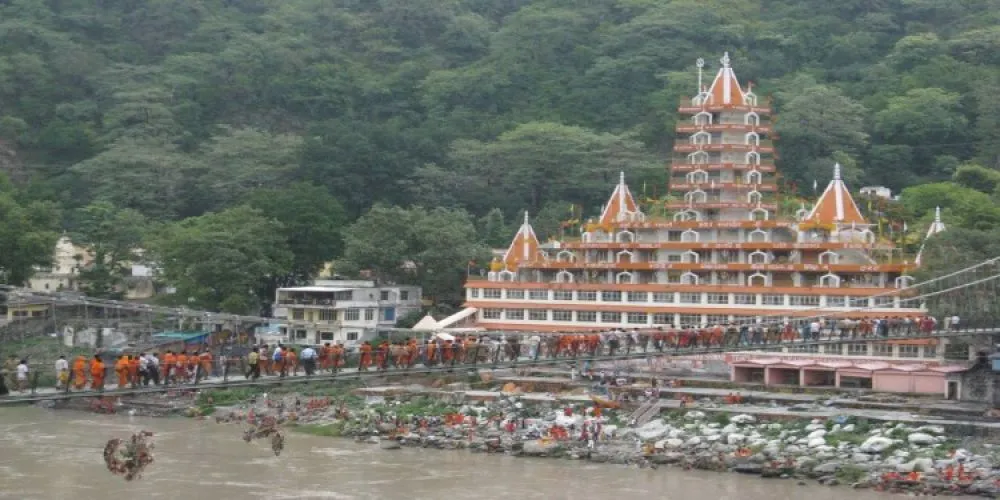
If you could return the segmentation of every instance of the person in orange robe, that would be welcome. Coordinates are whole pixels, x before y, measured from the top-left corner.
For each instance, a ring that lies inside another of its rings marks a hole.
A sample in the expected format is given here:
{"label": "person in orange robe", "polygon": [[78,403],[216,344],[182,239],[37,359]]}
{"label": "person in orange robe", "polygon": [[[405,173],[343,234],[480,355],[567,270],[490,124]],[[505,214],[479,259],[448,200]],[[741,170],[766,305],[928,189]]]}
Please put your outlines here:
{"label": "person in orange robe", "polygon": [[186,351],[180,351],[175,357],[174,374],[174,378],[177,383],[187,383],[187,372],[188,356]]}
{"label": "person in orange robe", "polygon": [[297,375],[299,367],[298,357],[294,349],[289,347],[286,350],[284,354],[284,359],[287,371],[293,375]]}
{"label": "person in orange robe", "polygon": [[319,357],[319,367],[320,371],[326,371],[331,369],[330,361],[331,351],[331,347],[329,342],[322,345],[319,349],[318,355]]}
{"label": "person in orange robe", "polygon": [[87,366],[84,356],[78,355],[74,360],[72,368],[73,383],[73,387],[78,390],[82,390],[85,386],[87,382],[86,370]]}
{"label": "person in orange robe", "polygon": [[359,371],[366,371],[371,364],[372,360],[372,347],[368,341],[365,341],[359,348],[360,355],[359,364]]}
{"label": "person in orange robe", "polygon": [[344,363],[344,355],[345,351],[343,346],[340,344],[336,344],[331,347],[330,357],[331,369],[332,372],[336,372]]}
{"label": "person in orange robe", "polygon": [[452,360],[453,356],[453,345],[451,340],[446,340],[442,348],[442,359],[443,363],[448,363]]}
{"label": "person in orange robe", "polygon": [[90,364],[91,386],[91,390],[103,390],[105,377],[105,365],[102,361],[99,355],[95,355]]}
{"label": "person in orange robe", "polygon": [[174,379],[174,370],[176,362],[176,357],[171,350],[167,350],[163,356],[161,363],[161,367],[163,367],[163,378],[164,384],[171,383]]}
{"label": "person in orange robe", "polygon": [[437,344],[434,340],[429,340],[424,348],[426,349],[425,356],[425,365],[430,366],[436,364],[437,350]]}
{"label": "person in orange robe", "polygon": [[387,365],[387,360],[389,352],[389,347],[387,342],[384,341],[378,345],[375,351],[375,358],[376,368],[380,370],[384,370]]}
{"label": "person in orange robe", "polygon": [[132,387],[139,387],[140,383],[139,376],[139,355],[131,355],[129,357],[127,370],[128,372],[128,380]]}
{"label": "person in orange robe", "polygon": [[128,357],[122,354],[117,360],[114,366],[114,368],[118,381],[118,388],[126,388],[128,384]]}
{"label": "person in orange robe", "polygon": [[199,376],[198,371],[200,356],[199,351],[195,350],[188,356],[187,372],[189,380],[192,381]]}
{"label": "person in orange robe", "polygon": [[213,356],[209,350],[206,350],[201,353],[200,358],[200,364],[202,372],[202,379],[207,378],[212,375],[213,361]]}
{"label": "person in orange robe", "polygon": [[410,339],[406,346],[407,356],[407,366],[412,367],[416,362],[418,357],[419,347],[416,339]]}

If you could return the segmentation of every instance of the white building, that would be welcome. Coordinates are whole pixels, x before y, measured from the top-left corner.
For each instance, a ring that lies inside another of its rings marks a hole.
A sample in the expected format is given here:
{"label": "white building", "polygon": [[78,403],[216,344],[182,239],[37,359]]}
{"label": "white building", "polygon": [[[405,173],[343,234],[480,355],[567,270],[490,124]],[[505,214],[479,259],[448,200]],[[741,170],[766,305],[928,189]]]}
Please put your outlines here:
{"label": "white building", "polygon": [[870,197],[874,197],[886,199],[892,199],[892,192],[890,188],[882,186],[868,186],[860,188],[860,192],[862,196]]}
{"label": "white building", "polygon": [[421,287],[400,285],[376,286],[374,281],[318,280],[309,286],[279,288],[276,292],[274,315],[279,322],[282,335],[289,343],[312,344],[340,342],[349,346],[374,337],[379,328],[392,328],[398,319],[421,308]]}
{"label": "white building", "polygon": [[85,248],[75,245],[67,236],[63,236],[57,241],[53,254],[51,267],[38,268],[29,281],[29,288],[35,291],[49,292],[62,291],[77,291],[79,286],[78,279],[80,269],[90,264],[93,258],[92,254]]}

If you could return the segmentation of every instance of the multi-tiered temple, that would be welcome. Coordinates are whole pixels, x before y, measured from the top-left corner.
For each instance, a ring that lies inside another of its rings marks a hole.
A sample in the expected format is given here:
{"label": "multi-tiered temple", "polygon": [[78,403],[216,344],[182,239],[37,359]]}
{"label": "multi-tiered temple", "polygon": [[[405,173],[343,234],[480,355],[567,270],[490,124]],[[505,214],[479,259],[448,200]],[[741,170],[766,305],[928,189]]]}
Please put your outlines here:
{"label": "multi-tiered temple", "polygon": [[525,220],[504,257],[493,262],[487,280],[470,280],[466,286],[468,306],[477,308],[477,325],[492,329],[556,331],[609,328],[676,327],[784,320],[840,311],[854,317],[916,316],[923,312],[890,291],[903,289],[913,281],[907,274],[914,264],[905,260],[890,242],[880,241],[842,180],[839,166],[831,166],[833,178],[812,207],[794,206],[783,214],[780,203],[771,134],[771,108],[739,83],[726,55],[711,85],[699,85],[699,93],[681,103],[670,176],[671,198],[662,203],[666,214],[655,218],[643,212],[622,176],[598,219],[584,224],[579,241],[539,242],[525,213]]}

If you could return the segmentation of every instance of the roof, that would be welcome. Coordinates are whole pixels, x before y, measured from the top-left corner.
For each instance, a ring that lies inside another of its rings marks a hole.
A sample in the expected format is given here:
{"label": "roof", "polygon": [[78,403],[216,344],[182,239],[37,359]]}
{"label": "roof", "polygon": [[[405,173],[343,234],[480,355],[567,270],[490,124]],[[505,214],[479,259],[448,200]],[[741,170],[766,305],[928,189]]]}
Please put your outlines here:
{"label": "roof", "polygon": [[302,286],[300,287],[296,287],[280,288],[279,291],[294,292],[338,292],[354,290],[351,288],[336,288],[321,286]]}
{"label": "roof", "polygon": [[608,224],[616,222],[623,219],[627,214],[635,214],[640,212],[639,208],[630,190],[625,182],[625,177],[624,172],[620,172],[620,181],[603,209],[599,222],[602,224]]}
{"label": "roof", "polygon": [[746,97],[730,65],[730,60],[727,51],[721,60],[722,66],[719,70],[708,91],[708,103],[714,106],[737,105],[741,106],[746,105]]}
{"label": "roof", "polygon": [[438,323],[430,314],[426,315],[411,328],[411,330],[418,331],[432,331],[438,329]]}
{"label": "roof", "polygon": [[460,312],[451,315],[437,323],[438,328],[447,328],[473,315],[478,309],[474,307],[467,307]]}
{"label": "roof", "polygon": [[155,334],[151,337],[155,340],[162,340],[185,341],[195,339],[203,336],[207,336],[210,332],[207,331],[195,332],[167,331]]}
{"label": "roof", "polygon": [[834,168],[834,176],[804,221],[826,224],[836,223],[865,225],[867,224],[841,177],[841,168],[838,162]]}
{"label": "roof", "polygon": [[524,221],[504,255],[502,260],[506,265],[509,271],[515,269],[520,262],[525,261],[532,261],[539,257],[539,241],[530,223],[527,210],[524,215]]}

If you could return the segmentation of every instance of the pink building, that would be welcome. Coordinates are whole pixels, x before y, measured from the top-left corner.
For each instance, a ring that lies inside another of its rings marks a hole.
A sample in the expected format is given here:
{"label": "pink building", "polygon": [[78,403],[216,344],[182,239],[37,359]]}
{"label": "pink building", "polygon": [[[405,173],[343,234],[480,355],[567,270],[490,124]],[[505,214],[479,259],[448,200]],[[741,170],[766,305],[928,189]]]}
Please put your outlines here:
{"label": "pink building", "polygon": [[773,354],[729,356],[730,374],[733,382],[762,384],[766,386],[825,387],[834,388],[859,388],[882,392],[939,395],[947,399],[957,399],[961,389],[961,380],[949,379],[948,375],[968,370],[968,366],[955,364],[946,365],[934,360],[911,361],[860,359],[842,359]]}

